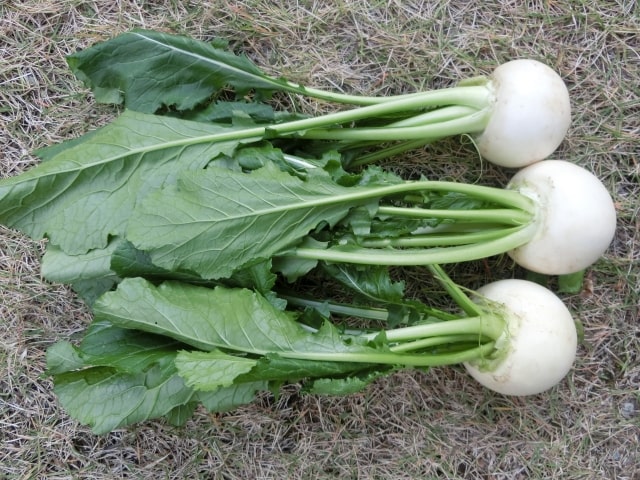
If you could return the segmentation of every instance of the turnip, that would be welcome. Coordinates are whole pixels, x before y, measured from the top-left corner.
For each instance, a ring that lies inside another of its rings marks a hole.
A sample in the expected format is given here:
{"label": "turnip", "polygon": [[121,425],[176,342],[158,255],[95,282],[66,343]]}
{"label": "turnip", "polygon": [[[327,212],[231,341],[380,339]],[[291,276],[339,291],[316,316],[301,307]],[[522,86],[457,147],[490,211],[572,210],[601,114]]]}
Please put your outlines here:
{"label": "turnip", "polygon": [[507,187],[531,198],[536,205],[536,214],[534,219],[535,233],[525,244],[509,251],[509,255],[519,264],[529,269],[543,273],[565,274],[579,271],[594,263],[606,250],[614,237],[616,226],[616,213],[614,203],[604,185],[590,172],[572,163],[556,160],[549,160],[531,165],[517,173],[511,180]]}
{"label": "turnip", "polygon": [[[510,279],[496,281],[478,289],[480,308],[466,320],[451,320],[438,325],[456,335],[465,334],[465,328],[474,333],[471,325],[479,324],[478,334],[490,337],[494,342],[494,351],[487,355],[463,362],[466,370],[482,385],[501,394],[522,396],[542,393],[559,383],[569,372],[575,360],[577,345],[577,332],[572,315],[563,302],[547,288],[526,280]],[[400,338],[399,334],[394,332],[386,338]],[[456,329],[456,322],[464,322],[462,329]],[[450,332],[441,331],[442,336]],[[444,281],[451,282],[445,276]]]}
{"label": "turnip", "polygon": [[[480,154],[491,162],[508,167],[520,167],[545,158],[559,146],[569,127],[571,112],[568,90],[560,76],[549,67],[533,59],[517,59],[498,66],[490,76],[462,80],[454,87],[394,96],[369,96],[348,94],[305,86],[279,77],[267,75],[246,58],[193,39],[145,30],[133,30],[72,55],[69,62],[74,72],[96,90],[97,97],[108,101],[121,100],[129,108],[152,114],[164,108],[187,111],[215,97],[220,88],[235,89],[240,97],[251,91],[259,98],[279,91],[362,107],[296,122],[273,123],[265,127],[238,132],[239,138],[258,137],[300,136],[307,139],[340,140],[341,149],[349,149],[362,144],[401,141],[393,148],[413,148],[447,136],[468,134],[474,137]],[[354,160],[358,165],[377,157],[365,156]]]}
{"label": "turnip", "polygon": [[[568,90],[560,76],[549,67],[535,60],[522,59],[511,61],[499,66],[489,78],[480,78],[454,87],[383,98],[363,97],[361,103],[369,105],[336,113],[242,131],[241,136],[296,137],[319,140],[339,140],[341,150],[386,142],[405,142],[393,146],[385,155],[432,142],[445,137],[464,134],[472,134],[482,157],[495,164],[512,168],[519,168],[546,158],[557,149],[569,129],[571,118],[571,109]],[[400,115],[406,118],[373,127],[359,126],[358,122]],[[362,165],[378,158],[378,154],[374,153],[349,161],[350,166]],[[322,97],[346,101],[342,96],[328,93]],[[306,89],[305,94],[314,94],[318,91]]]}
{"label": "turnip", "polygon": [[570,162],[559,160],[545,160],[524,168],[514,175],[506,189],[502,189],[444,182],[408,182],[400,186],[388,187],[389,192],[447,191],[467,194],[504,205],[505,210],[453,211],[434,212],[427,209],[379,206],[376,214],[391,217],[429,218],[437,215],[449,221],[433,229],[421,229],[410,234],[391,238],[362,239],[355,245],[321,249],[309,247],[296,248],[292,255],[297,257],[335,262],[387,265],[416,265],[451,263],[477,259],[506,252],[520,265],[532,271],[549,275],[560,275],[578,272],[590,266],[602,256],[614,237],[616,226],[616,213],[613,201],[607,190],[597,177],[585,169]]}
{"label": "turnip", "polygon": [[494,90],[494,104],[490,119],[482,132],[476,139],[479,152],[487,159],[496,164],[508,167],[521,167],[545,158],[555,151],[565,137],[571,123],[571,109],[568,90],[559,75],[548,66],[534,60],[522,59],[501,64],[492,74],[488,86]]}
{"label": "turnip", "polygon": [[[432,264],[429,268],[464,313],[457,315],[431,308],[427,311],[429,320],[409,326],[375,331],[348,329],[343,332],[346,340],[360,345],[363,339],[385,343],[381,353],[371,356],[336,352],[329,353],[311,352],[292,354],[292,358],[312,358],[318,361],[347,361],[357,363],[369,362],[410,367],[432,367],[462,363],[471,376],[484,386],[503,395],[534,395],[546,391],[559,383],[572,368],[576,356],[578,337],[574,319],[563,301],[548,289],[531,281],[515,279],[499,280],[488,284],[468,294],[448,276],[440,266]],[[332,314],[386,321],[386,309],[340,304],[290,295],[284,297],[291,306],[329,310]],[[315,328],[306,326],[308,332],[317,332]]]}
{"label": "turnip", "polygon": [[[561,144],[569,128],[571,120],[571,108],[568,89],[559,75],[543,63],[529,59],[518,59],[499,65],[488,79],[475,79],[478,85],[457,87],[421,93],[409,96],[417,105],[433,107],[433,111],[375,129],[354,129],[329,132],[311,131],[303,135],[309,138],[330,138],[346,140],[400,140],[425,139],[434,140],[441,137],[466,133],[473,135],[480,154],[494,164],[512,168],[519,168],[546,158]],[[397,99],[404,97],[391,97],[391,105]],[[365,162],[356,160],[357,165]]]}
{"label": "turnip", "polygon": [[496,342],[498,353],[488,358],[480,359],[465,363],[465,368],[475,379],[488,388],[506,395],[530,395],[542,392],[554,386],[568,373],[574,362],[577,345],[577,334],[574,321],[571,314],[562,301],[549,290],[535,283],[523,280],[510,279],[493,282],[479,289],[477,293],[493,303],[496,312],[502,312],[506,323],[506,328],[502,335]]}
{"label": "turnip", "polygon": [[[397,355],[396,364],[407,366],[431,366],[463,363],[467,371],[482,385],[501,394],[523,396],[541,393],[558,384],[569,372],[574,362],[577,348],[577,331],[573,317],[561,299],[545,287],[530,281],[515,279],[499,280],[483,286],[469,296],[445,274],[438,265],[429,267],[465,313],[455,319],[436,310],[430,310],[431,322],[385,330],[384,335],[390,351]],[[288,296],[287,300],[290,304],[307,307],[328,308],[332,313],[384,320],[384,309],[358,308]],[[346,332],[357,338],[362,336],[374,340],[381,332],[364,333],[353,330]],[[437,353],[427,350],[436,347],[441,350]]]}
{"label": "turnip", "polygon": [[[212,167],[194,175],[185,173],[179,188],[169,186],[151,194],[139,203],[131,216],[125,236],[137,249],[147,252],[152,263],[169,271],[190,271],[206,279],[219,279],[259,260],[275,259],[280,272],[289,271],[292,263],[310,270],[318,262],[387,266],[396,265],[407,266],[456,263],[507,253],[522,267],[541,274],[560,275],[582,271],[600,259],[615,235],[616,214],[613,202],[606,189],[592,173],[567,161],[545,160],[521,169],[505,189],[464,183],[433,180],[405,181],[397,178],[347,186],[341,185],[327,172],[310,164],[294,162],[296,168],[305,166],[301,176],[283,172],[271,163],[250,173]],[[292,278],[304,271],[295,266]]]}
{"label": "turnip", "polygon": [[361,390],[373,381],[402,369],[464,365],[483,386],[505,395],[530,395],[542,393],[558,384],[573,366],[578,339],[571,316],[558,297],[539,285],[522,280],[501,280],[468,295],[437,264],[431,270],[462,312],[446,312],[414,301],[408,302],[421,313],[406,326],[395,328],[346,328],[332,323],[336,316],[352,315],[384,321],[385,308],[338,304],[321,299],[309,299],[289,295],[284,299],[274,290],[268,298],[252,289],[194,285],[179,281],[152,282],[141,277],[123,278],[115,290],[104,293],[92,305],[95,318],[78,347],[65,340],[53,345],[47,353],[48,372],[54,376],[55,392],[68,413],[100,434],[133,422],[164,415],[183,404],[188,415],[198,401],[211,412],[224,411],[252,401],[259,390],[273,391],[286,382],[303,384],[303,392],[344,396]]}

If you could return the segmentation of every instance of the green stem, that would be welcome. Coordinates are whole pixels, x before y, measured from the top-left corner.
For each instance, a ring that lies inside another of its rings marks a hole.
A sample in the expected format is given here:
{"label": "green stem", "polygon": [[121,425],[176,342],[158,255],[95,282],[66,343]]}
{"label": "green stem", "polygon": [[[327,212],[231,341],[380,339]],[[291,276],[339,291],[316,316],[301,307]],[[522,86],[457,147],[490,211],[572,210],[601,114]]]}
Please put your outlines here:
{"label": "green stem", "polygon": [[383,321],[388,321],[388,311],[382,308],[366,307],[358,307],[350,305],[340,304],[333,302],[320,301],[298,297],[293,295],[279,294],[279,297],[287,301],[288,304],[300,307],[309,307],[317,309],[326,308],[332,313],[337,315],[357,317],[370,320]]}
{"label": "green stem", "polygon": [[[449,106],[436,109],[385,125],[384,129],[392,128],[417,126],[451,121],[468,117],[477,112],[474,108],[465,106]],[[418,139],[402,140],[398,143],[373,152],[361,155],[356,159],[349,162],[349,167],[354,167],[377,162],[395,155],[398,155],[406,151],[415,149],[431,143],[437,139],[420,135]],[[376,139],[364,141],[344,141],[345,145],[337,147],[339,151],[344,152],[355,149],[362,149],[381,143],[377,134]],[[379,129],[374,131],[378,133]]]}
{"label": "green stem", "polygon": [[386,365],[400,365],[410,367],[431,367],[458,364],[489,356],[494,351],[495,347],[494,342],[488,342],[473,348],[457,352],[438,354],[427,354],[423,353],[414,355],[390,352],[372,353],[342,353],[320,352],[277,352],[280,357],[303,360],[360,363],[366,363]]}
{"label": "green stem", "polygon": [[457,304],[468,316],[475,317],[479,317],[482,313],[483,309],[473,302],[460,286],[453,281],[440,266],[441,265],[428,265],[427,267],[436,279],[444,287],[447,292]]}
{"label": "green stem", "polygon": [[497,228],[472,232],[440,234],[411,234],[405,237],[387,238],[366,238],[357,242],[360,246],[368,248],[385,248],[389,247],[400,248],[432,247],[443,246],[465,245],[479,243],[500,238],[511,233],[515,233],[521,227],[515,227],[509,230]]}
{"label": "green stem", "polygon": [[[419,340],[420,339],[453,335],[470,335],[483,336],[495,340],[499,339],[503,335],[505,328],[505,324],[501,317],[492,312],[490,312],[471,317],[461,318],[448,321],[436,322],[397,328],[385,331],[386,338],[390,343]],[[379,333],[373,332],[362,336],[372,341]]]}
{"label": "green stem", "polygon": [[[406,182],[373,188],[358,189],[348,194],[318,199],[313,204],[318,207],[338,202],[346,204],[416,192],[441,191],[461,193],[504,206],[511,212],[506,214],[507,219],[515,216],[522,225],[520,229],[505,228],[503,237],[494,234],[492,239],[462,246],[460,239],[456,239],[456,245],[439,248],[411,250],[378,249],[366,248],[351,244],[332,246],[328,248],[298,247],[281,253],[279,257],[294,257],[331,262],[374,265],[422,265],[460,262],[479,259],[503,253],[525,244],[532,239],[537,230],[537,226],[534,222],[535,206],[532,200],[518,192],[496,188],[455,182],[435,181]],[[490,222],[480,214],[473,213],[474,221],[485,223]],[[451,216],[457,215],[453,210],[446,213]],[[305,209],[311,206],[307,201]],[[491,209],[488,216],[494,215]]]}
{"label": "green stem", "polygon": [[427,249],[405,249],[407,250],[365,248],[352,245],[330,247],[325,249],[305,247],[299,247],[281,255],[283,257],[293,257],[338,263],[345,263],[369,265],[408,266],[455,263],[476,260],[504,253],[527,243],[532,239],[538,229],[534,223],[521,228],[500,238],[479,243]]}
{"label": "green stem", "polygon": [[[476,87],[458,87],[421,93],[368,106],[356,108],[320,116],[297,120],[269,126],[264,129],[277,136],[281,136],[310,129],[317,129],[333,125],[343,124],[370,118],[376,118],[387,115],[413,111],[447,105],[462,105],[470,107],[483,113],[489,108],[491,101],[491,92],[484,86]],[[372,140],[379,140],[375,136]]]}
{"label": "green stem", "polygon": [[457,335],[439,336],[401,343],[390,347],[389,350],[395,353],[403,353],[411,351],[416,351],[441,345],[469,343],[476,344],[484,343],[478,335],[468,334],[459,334]]}
{"label": "green stem", "polygon": [[[294,305],[300,307],[309,307],[317,309],[327,308],[330,313],[338,315],[356,317],[369,320],[382,321],[388,321],[389,315],[388,310],[384,308],[366,307],[356,306],[327,301],[322,301],[305,298],[300,297],[296,295],[284,294],[279,292],[278,296],[287,301],[290,305]],[[421,315],[425,315],[436,318],[443,321],[448,321],[460,318],[459,316],[434,308],[425,306],[421,310]],[[398,305],[398,303],[388,302],[391,304]],[[364,333],[361,330],[357,333]]]}
{"label": "green stem", "polygon": [[387,127],[389,126],[367,128],[363,127],[343,128],[314,128],[306,130],[300,134],[301,138],[320,140],[365,141],[374,141],[415,140],[433,140],[466,133],[475,133],[483,131],[487,124],[491,113],[489,109],[484,109],[462,118],[423,125],[400,127]]}
{"label": "green stem", "polygon": [[[434,94],[445,89],[455,95],[457,89],[468,88],[469,86],[487,88],[488,80],[482,76],[479,81],[465,85],[461,83],[455,87],[406,94],[377,96],[353,95],[319,89],[298,84],[291,82],[284,83],[280,80],[274,79],[274,88],[277,90],[285,90],[293,93],[326,101],[357,106],[368,106],[394,102],[400,100],[409,100],[424,96],[426,94]],[[450,103],[457,104],[455,102]]]}
{"label": "green stem", "polygon": [[[347,166],[351,168],[378,162],[378,161],[398,155],[408,151],[416,149],[429,144],[433,142],[433,139],[419,139],[417,140],[409,140],[390,145],[372,152],[359,155],[358,157],[348,162]],[[357,144],[353,145],[349,145],[349,148],[359,148],[366,147],[368,144]],[[349,149],[340,149],[341,152],[347,152]],[[379,142],[366,142],[369,144],[375,144]]]}
{"label": "green stem", "polygon": [[426,125],[459,119],[468,117],[474,114],[478,111],[470,106],[456,105],[439,108],[401,120],[387,124],[386,127],[391,127],[395,128],[400,127],[410,127]]}
{"label": "green stem", "polygon": [[377,211],[377,216],[387,216],[426,219],[442,219],[451,220],[478,221],[511,225],[522,225],[531,222],[531,215],[528,211],[505,209],[460,210],[418,208],[414,207],[408,208],[404,207],[380,206]]}

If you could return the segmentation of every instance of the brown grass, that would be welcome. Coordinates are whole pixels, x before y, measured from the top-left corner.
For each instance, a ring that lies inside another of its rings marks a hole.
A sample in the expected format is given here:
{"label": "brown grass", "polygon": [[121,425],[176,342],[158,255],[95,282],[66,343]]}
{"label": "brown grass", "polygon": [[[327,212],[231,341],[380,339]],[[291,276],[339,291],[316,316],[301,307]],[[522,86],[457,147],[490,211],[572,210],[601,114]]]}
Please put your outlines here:
{"label": "brown grass", "polygon": [[[402,373],[380,381],[361,394],[340,398],[302,396],[296,386],[287,386],[277,400],[266,394],[253,404],[224,415],[210,415],[200,410],[185,428],[172,428],[161,422],[149,422],[99,437],[72,421],[59,408],[43,373],[45,348],[53,342],[79,332],[89,322],[89,314],[66,287],[44,283],[39,274],[40,245],[2,227],[0,233],[0,477],[11,479],[69,478],[380,479],[466,478],[473,479],[640,479],[640,157],[640,9],[636,0],[435,2],[388,0],[335,0],[147,1],[14,0],[0,5],[0,177],[15,175],[34,164],[33,150],[78,135],[113,118],[114,108],[97,105],[66,68],[64,55],[133,27],[156,28],[201,38],[225,37],[233,49],[246,53],[268,71],[312,86],[381,95],[450,85],[460,78],[489,72],[498,62],[525,56],[543,60],[563,75],[571,91],[575,113],[573,128],[555,157],[570,158],[600,175],[615,199],[619,216],[619,233],[605,257],[589,271],[583,293],[562,296],[584,326],[585,338],[575,368],[563,383],[548,393],[529,398],[506,398],[481,389],[458,368]],[[509,174],[478,162],[469,144],[454,140],[396,159],[392,168],[410,177],[422,168],[432,175],[476,182],[481,175],[502,184]],[[519,275],[504,258],[457,267],[455,276],[471,288],[498,276]],[[336,107],[309,100],[289,99],[310,114]],[[423,275],[417,270],[408,273],[416,285]]]}

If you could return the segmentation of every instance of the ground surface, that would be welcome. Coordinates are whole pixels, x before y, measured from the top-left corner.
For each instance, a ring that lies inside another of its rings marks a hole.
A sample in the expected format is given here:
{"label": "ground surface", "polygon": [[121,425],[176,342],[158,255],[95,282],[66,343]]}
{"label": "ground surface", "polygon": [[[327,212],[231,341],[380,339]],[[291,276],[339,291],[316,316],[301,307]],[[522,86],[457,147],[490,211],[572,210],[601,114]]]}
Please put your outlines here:
{"label": "ground surface", "polygon": [[[206,39],[222,36],[268,71],[308,85],[379,95],[450,85],[460,78],[489,73],[497,63],[526,55],[546,62],[564,76],[572,96],[575,123],[554,158],[569,158],[595,172],[610,189],[618,210],[620,228],[606,256],[589,271],[583,290],[577,294],[560,294],[584,326],[584,339],[574,371],[553,391],[530,398],[505,398],[482,389],[457,368],[401,373],[379,382],[360,394],[342,398],[300,396],[295,386],[286,387],[277,401],[268,396],[224,416],[199,413],[182,429],[152,421],[98,437],[68,418],[57,404],[44,370],[44,351],[52,343],[82,330],[91,317],[65,286],[45,284],[39,276],[40,245],[0,226],[0,479],[66,478],[377,479],[467,478],[518,479],[640,479],[640,222],[640,8],[635,0],[601,1],[465,1],[336,0],[146,1],[17,0],[0,2],[0,178],[17,174],[34,164],[33,149],[74,137],[109,121],[117,113],[111,106],[97,105],[66,68],[64,55],[133,27],[156,28]],[[458,139],[395,159],[393,169],[410,177],[429,160],[428,174],[459,180],[504,183],[509,173],[479,163],[468,143]],[[456,268],[458,279],[473,288],[490,279],[522,275],[503,257]],[[318,102],[296,100],[299,109],[311,113],[334,108]],[[422,272],[410,271],[417,295]]]}

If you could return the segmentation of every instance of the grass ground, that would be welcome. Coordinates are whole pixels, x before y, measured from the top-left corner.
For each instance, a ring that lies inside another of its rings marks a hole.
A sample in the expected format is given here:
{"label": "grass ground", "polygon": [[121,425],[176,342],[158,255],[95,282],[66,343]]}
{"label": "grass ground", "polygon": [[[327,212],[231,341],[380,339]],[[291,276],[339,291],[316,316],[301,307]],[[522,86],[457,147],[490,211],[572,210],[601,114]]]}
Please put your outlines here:
{"label": "grass ground", "polygon": [[[0,479],[122,478],[311,479],[640,479],[640,8],[635,0],[510,1],[328,0],[151,1],[114,0],[0,0],[0,178],[17,174],[35,163],[32,150],[79,135],[112,119],[116,112],[110,107],[96,104],[65,67],[64,55],[133,27],[156,28],[201,38],[226,37],[234,50],[245,52],[266,70],[309,85],[380,95],[448,85],[463,77],[487,73],[500,62],[523,56],[544,60],[564,77],[572,95],[575,122],[555,158],[569,158],[595,172],[609,188],[618,207],[619,229],[608,253],[588,273],[582,292],[561,295],[584,326],[584,340],[574,369],[562,384],[545,394],[526,398],[506,398],[482,389],[457,368],[401,373],[374,384],[363,393],[342,398],[301,396],[295,386],[286,387],[278,399],[265,395],[253,404],[220,416],[199,411],[183,429],[152,421],[98,437],[68,418],[57,404],[43,370],[46,346],[81,330],[91,317],[65,286],[45,284],[38,273],[41,245],[0,226]],[[504,182],[509,174],[478,162],[469,145],[456,139],[397,159],[392,168],[410,177],[426,161],[431,175],[473,181]],[[505,258],[459,266],[455,273],[459,280],[472,288],[494,277],[522,276]],[[293,99],[307,113],[332,108],[322,103]],[[409,271],[414,285],[422,279],[419,269]]]}

